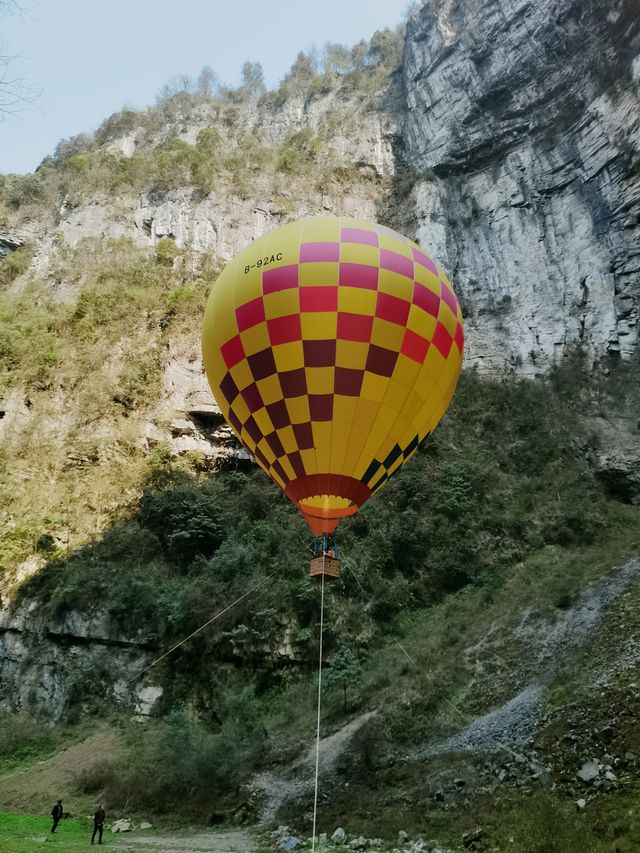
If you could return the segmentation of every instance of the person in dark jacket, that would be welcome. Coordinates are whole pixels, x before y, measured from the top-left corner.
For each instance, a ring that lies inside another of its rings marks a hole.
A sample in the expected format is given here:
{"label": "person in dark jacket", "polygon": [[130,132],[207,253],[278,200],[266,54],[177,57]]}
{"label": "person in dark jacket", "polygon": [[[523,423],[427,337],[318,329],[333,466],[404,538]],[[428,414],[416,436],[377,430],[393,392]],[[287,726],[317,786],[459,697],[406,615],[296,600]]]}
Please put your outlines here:
{"label": "person in dark jacket", "polygon": [[105,812],[102,804],[100,805],[94,816],[94,826],[91,841],[93,845],[97,832],[99,836],[98,844],[102,844],[103,829],[105,818]]}
{"label": "person in dark jacket", "polygon": [[53,819],[53,824],[51,829],[51,833],[54,833],[63,814],[63,810],[62,801],[58,800],[56,806],[55,804],[51,812],[51,815]]}

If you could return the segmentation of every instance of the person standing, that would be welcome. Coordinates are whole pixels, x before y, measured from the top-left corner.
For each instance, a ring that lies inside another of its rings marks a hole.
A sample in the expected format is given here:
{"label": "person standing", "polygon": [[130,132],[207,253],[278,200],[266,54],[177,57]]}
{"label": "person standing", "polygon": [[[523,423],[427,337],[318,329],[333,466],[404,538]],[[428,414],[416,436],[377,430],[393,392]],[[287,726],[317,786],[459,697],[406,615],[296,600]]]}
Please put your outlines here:
{"label": "person standing", "polygon": [[51,812],[51,815],[53,819],[53,824],[51,829],[51,833],[54,833],[57,827],[59,822],[62,817],[63,811],[62,801],[58,800],[56,806],[55,804]]}
{"label": "person standing", "polygon": [[105,818],[105,812],[102,804],[100,805],[94,816],[94,826],[91,841],[93,845],[97,832],[99,836],[98,844],[102,844],[103,829]]}

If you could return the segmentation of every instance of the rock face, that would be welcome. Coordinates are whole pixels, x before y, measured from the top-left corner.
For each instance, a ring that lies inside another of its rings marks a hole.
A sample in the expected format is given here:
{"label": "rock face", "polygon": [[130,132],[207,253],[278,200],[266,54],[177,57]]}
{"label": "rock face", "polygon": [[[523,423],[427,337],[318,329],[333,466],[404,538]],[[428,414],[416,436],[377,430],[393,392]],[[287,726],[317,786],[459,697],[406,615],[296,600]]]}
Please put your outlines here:
{"label": "rock face", "polygon": [[80,711],[86,702],[97,701],[102,705],[109,698],[115,698],[130,705],[138,714],[147,715],[162,692],[159,688],[134,678],[152,658],[151,646],[143,640],[126,637],[117,632],[106,614],[97,613],[90,615],[73,612],[59,619],[46,622],[40,618],[36,603],[24,607],[0,610],[0,677],[2,703],[6,707],[32,710],[52,721],[60,721],[73,708]]}
{"label": "rock face", "polygon": [[430,249],[451,276],[465,304],[468,360],[488,370],[510,364],[525,375],[539,373],[567,348],[579,343],[595,358],[614,352],[627,357],[636,344],[640,294],[640,188],[637,181],[640,158],[640,21],[635,0],[605,3],[594,0],[434,0],[413,13],[408,23],[402,75],[404,87],[401,142],[403,157],[420,176],[411,193],[405,227]]}

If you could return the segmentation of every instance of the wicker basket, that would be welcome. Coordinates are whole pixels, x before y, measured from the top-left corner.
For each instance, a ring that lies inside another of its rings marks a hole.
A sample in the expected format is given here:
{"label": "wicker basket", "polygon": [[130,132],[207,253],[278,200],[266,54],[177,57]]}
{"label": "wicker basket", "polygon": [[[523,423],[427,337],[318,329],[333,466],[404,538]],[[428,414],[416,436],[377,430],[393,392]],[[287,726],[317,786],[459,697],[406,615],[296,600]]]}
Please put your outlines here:
{"label": "wicker basket", "polygon": [[312,559],[310,567],[310,575],[313,577],[319,577],[323,576],[327,578],[340,578],[340,560],[334,557],[324,556],[319,556]]}

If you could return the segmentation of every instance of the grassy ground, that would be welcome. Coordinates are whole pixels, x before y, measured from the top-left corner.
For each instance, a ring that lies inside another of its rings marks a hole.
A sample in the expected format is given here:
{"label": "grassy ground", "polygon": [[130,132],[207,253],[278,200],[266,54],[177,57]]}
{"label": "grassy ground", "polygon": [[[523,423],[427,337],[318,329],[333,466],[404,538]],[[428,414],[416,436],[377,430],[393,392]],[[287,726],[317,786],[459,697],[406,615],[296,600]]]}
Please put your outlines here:
{"label": "grassy ground", "polygon": [[[50,832],[52,823],[51,818],[19,814],[0,812],[0,849],[5,853],[29,853],[42,849],[46,843],[48,849],[56,849],[62,852],[85,849],[90,841],[92,830],[92,823],[89,818],[63,820],[54,834]],[[110,832],[111,838],[105,837],[103,842],[111,846],[113,837]]]}

